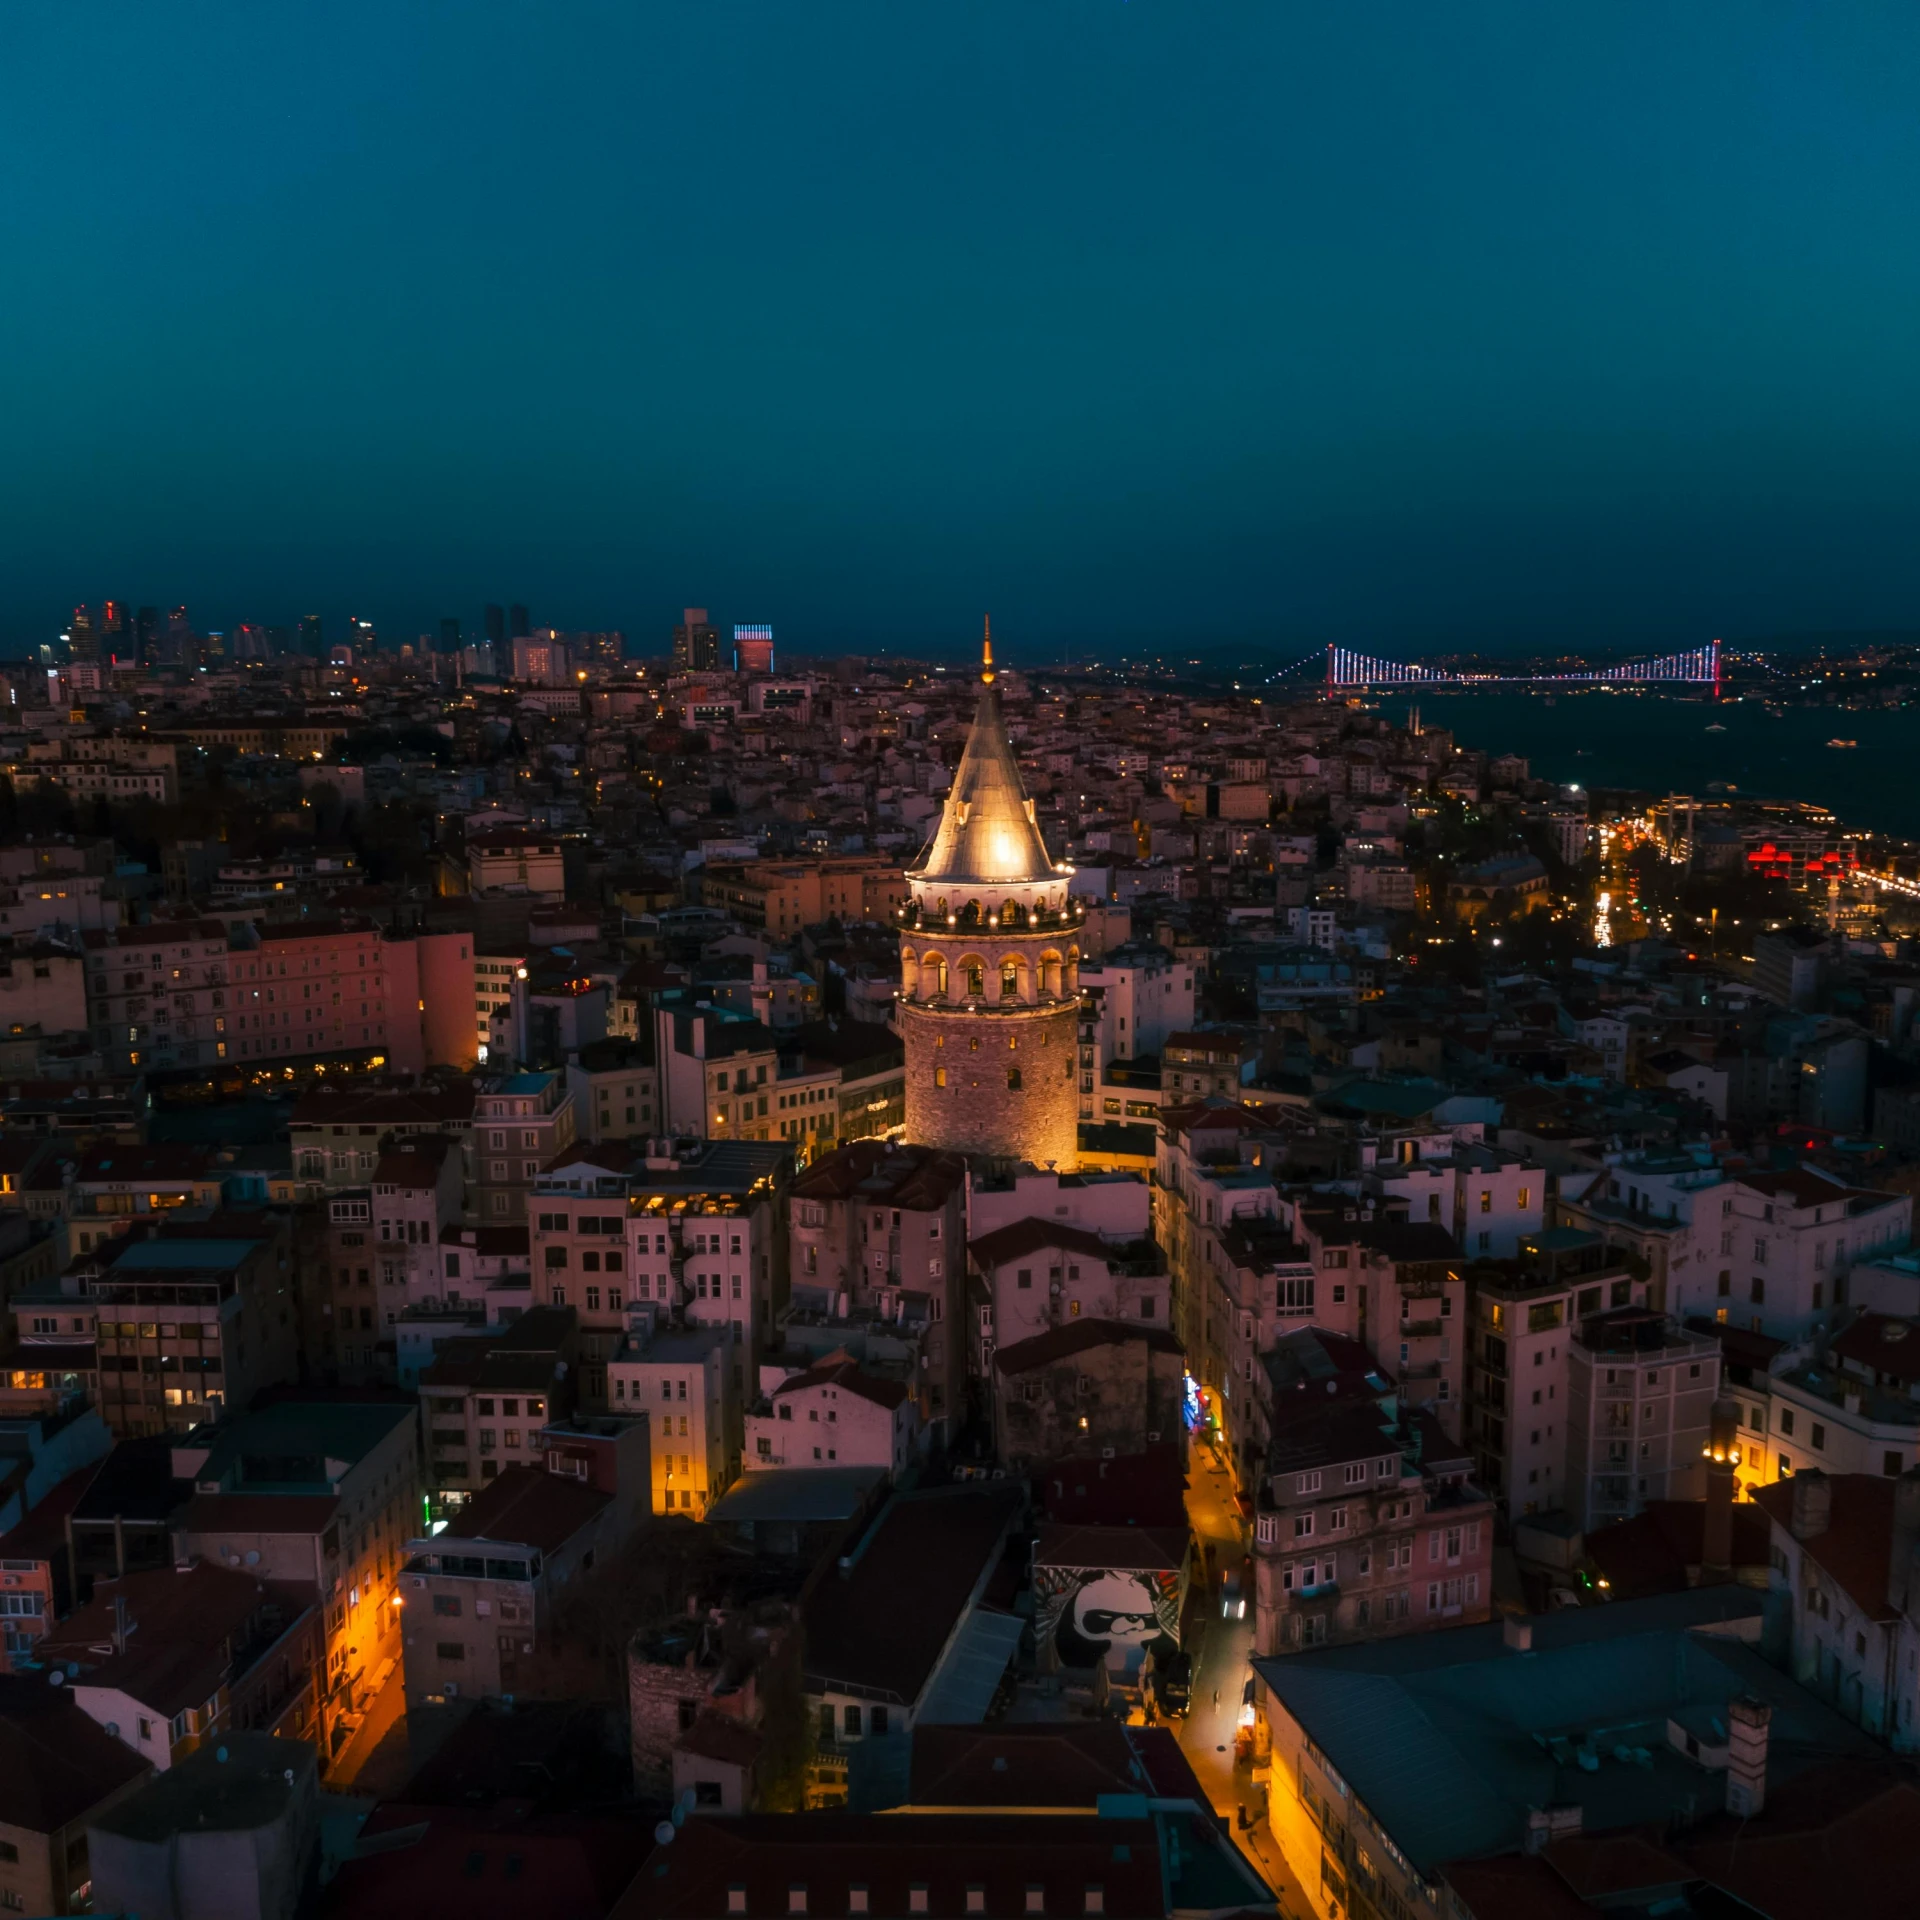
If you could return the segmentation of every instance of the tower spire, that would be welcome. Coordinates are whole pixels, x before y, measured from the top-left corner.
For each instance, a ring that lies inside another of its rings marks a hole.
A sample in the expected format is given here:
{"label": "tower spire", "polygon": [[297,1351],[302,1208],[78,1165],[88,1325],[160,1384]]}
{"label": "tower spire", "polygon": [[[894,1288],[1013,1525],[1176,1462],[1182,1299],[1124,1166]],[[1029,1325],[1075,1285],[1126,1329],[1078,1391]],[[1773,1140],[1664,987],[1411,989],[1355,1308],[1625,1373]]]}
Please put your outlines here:
{"label": "tower spire", "polygon": [[991,624],[989,615],[984,616],[983,650],[981,679],[983,684],[991,686],[994,682],[996,677],[994,668],[991,644]]}

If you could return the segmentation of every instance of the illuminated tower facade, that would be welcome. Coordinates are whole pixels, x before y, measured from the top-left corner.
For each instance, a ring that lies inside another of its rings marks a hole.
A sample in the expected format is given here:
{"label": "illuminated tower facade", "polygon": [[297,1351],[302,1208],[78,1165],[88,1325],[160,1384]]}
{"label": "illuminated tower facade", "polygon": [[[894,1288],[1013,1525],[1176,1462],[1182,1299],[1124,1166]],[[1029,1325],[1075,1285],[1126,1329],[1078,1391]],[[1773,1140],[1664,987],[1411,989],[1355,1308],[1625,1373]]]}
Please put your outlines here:
{"label": "illuminated tower facade", "polygon": [[970,735],[935,832],[906,877],[910,899],[898,910],[903,978],[894,1021],[905,1047],[905,1129],[909,1142],[957,1151],[994,1166],[1023,1161],[1071,1172],[1077,1165],[1078,1109],[1076,1070],[1082,906],[1069,895],[1070,868],[1055,865],[1046,850],[1008,738],[995,682],[989,627],[983,648],[981,690]]}

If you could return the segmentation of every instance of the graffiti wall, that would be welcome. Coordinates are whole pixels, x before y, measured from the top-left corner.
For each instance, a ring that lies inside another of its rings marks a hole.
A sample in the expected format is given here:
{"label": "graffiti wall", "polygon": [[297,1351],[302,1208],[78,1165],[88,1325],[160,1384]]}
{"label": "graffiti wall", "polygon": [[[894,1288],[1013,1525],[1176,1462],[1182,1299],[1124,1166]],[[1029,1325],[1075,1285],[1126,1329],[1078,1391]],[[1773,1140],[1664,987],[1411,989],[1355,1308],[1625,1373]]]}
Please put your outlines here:
{"label": "graffiti wall", "polygon": [[1063,1666],[1086,1668],[1105,1662],[1113,1671],[1131,1673],[1137,1670],[1149,1646],[1161,1641],[1161,1652],[1179,1644],[1183,1593],[1181,1572],[1161,1569],[1092,1569],[1041,1565],[1034,1569],[1036,1643],[1054,1647]]}

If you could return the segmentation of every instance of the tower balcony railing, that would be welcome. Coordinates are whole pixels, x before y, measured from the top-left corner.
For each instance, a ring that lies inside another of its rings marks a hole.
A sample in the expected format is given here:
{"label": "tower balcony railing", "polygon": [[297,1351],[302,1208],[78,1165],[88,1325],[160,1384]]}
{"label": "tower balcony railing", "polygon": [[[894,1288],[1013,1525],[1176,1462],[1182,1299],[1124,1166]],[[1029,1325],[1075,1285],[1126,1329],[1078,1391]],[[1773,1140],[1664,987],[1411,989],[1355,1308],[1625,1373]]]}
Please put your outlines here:
{"label": "tower balcony railing", "polygon": [[984,912],[976,901],[944,914],[911,900],[895,908],[895,922],[902,930],[970,932],[1020,932],[1076,929],[1085,923],[1085,905],[1070,899],[1063,909],[1010,903]]}
{"label": "tower balcony railing", "polygon": [[1036,1008],[1052,1008],[1078,1004],[1081,995],[1076,991],[1058,992],[1043,988],[1031,997],[1002,998],[962,993],[932,993],[918,996],[902,993],[896,997],[898,1005],[983,1016],[1031,1014]]}

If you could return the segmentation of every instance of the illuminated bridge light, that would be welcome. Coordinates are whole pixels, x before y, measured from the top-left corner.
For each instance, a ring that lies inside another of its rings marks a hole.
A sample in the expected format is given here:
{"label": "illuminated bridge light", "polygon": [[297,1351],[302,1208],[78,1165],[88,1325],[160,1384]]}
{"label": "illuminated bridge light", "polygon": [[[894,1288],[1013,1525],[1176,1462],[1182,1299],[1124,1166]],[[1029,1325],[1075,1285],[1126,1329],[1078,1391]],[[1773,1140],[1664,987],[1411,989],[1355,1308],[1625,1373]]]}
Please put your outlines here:
{"label": "illuminated bridge light", "polygon": [[1326,649],[1326,676],[1329,687],[1359,689],[1379,685],[1419,684],[1494,685],[1551,684],[1580,685],[1672,683],[1719,686],[1721,678],[1721,643],[1716,639],[1706,646],[1622,663],[1608,667],[1566,672],[1507,675],[1428,668],[1416,662],[1394,661],[1331,645]]}

